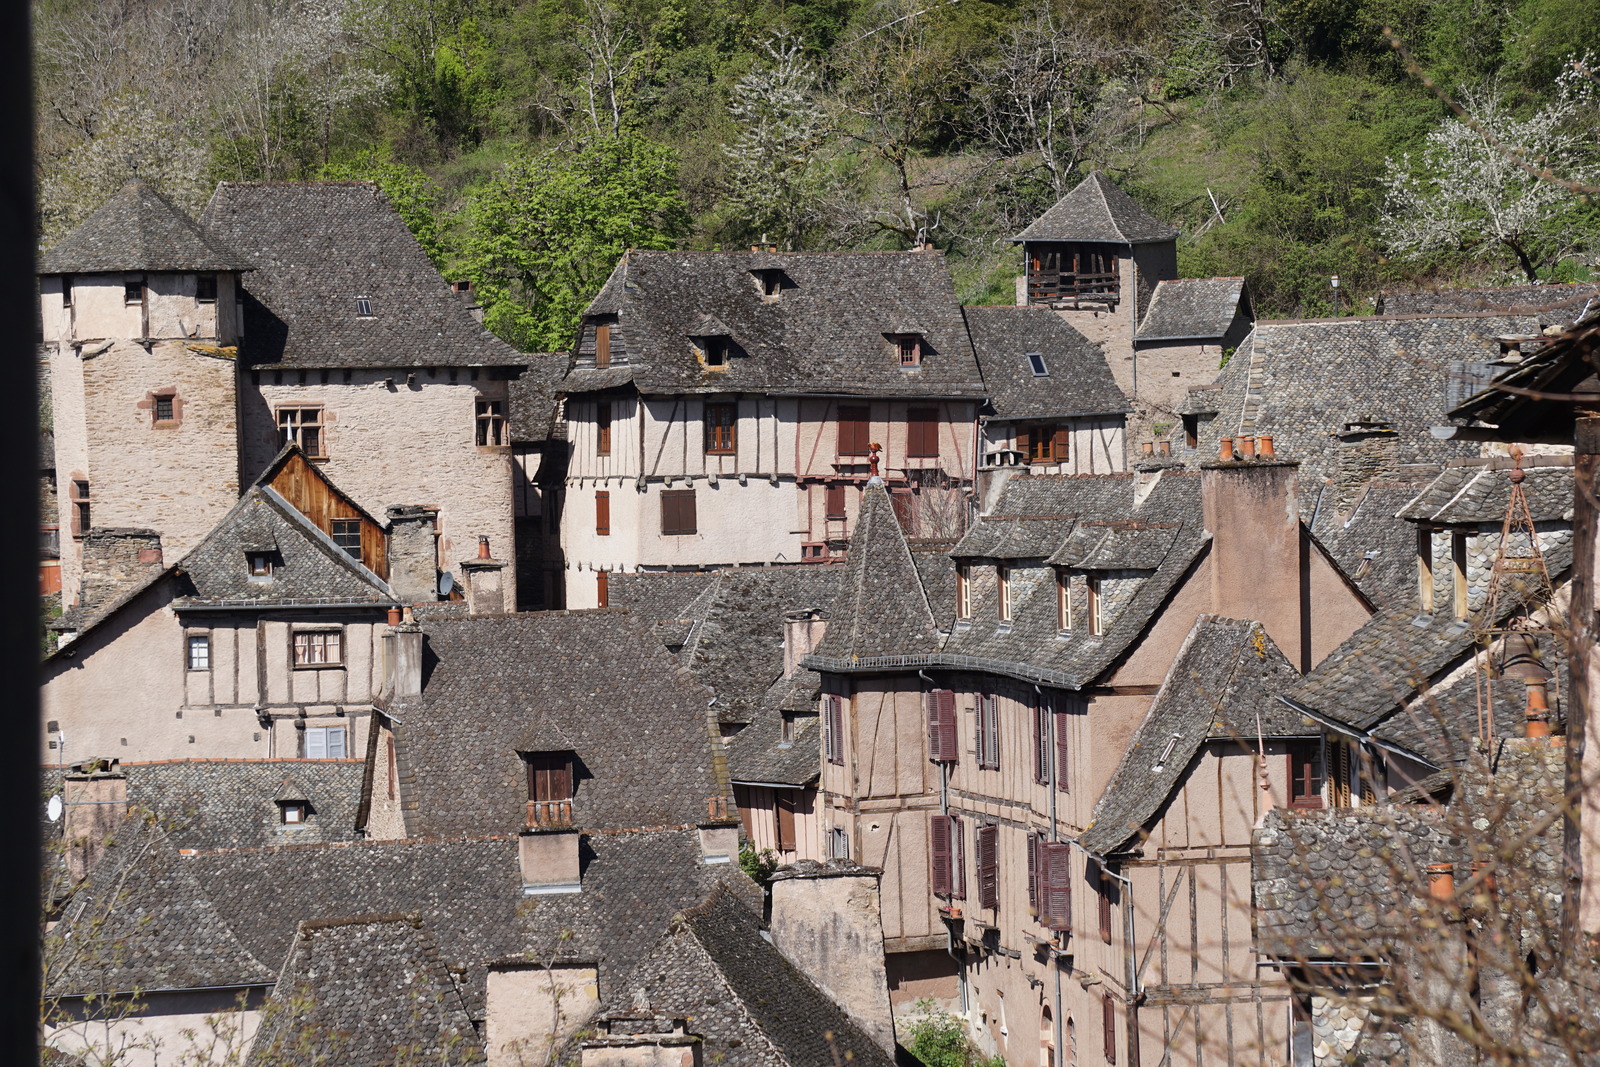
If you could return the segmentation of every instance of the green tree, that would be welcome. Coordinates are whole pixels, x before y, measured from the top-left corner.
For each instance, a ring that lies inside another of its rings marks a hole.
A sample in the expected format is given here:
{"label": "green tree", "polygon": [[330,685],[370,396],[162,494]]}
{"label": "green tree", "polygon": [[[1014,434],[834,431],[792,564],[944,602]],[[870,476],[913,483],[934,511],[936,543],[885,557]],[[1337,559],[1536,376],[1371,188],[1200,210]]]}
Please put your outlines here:
{"label": "green tree", "polygon": [[631,248],[668,249],[687,232],[689,220],[677,184],[678,157],[674,151],[634,133],[520,156],[505,166],[470,201],[465,211],[467,231],[460,272],[474,280],[485,304],[485,324],[504,339],[526,350],[559,350],[570,345],[578,319],[624,251]]}

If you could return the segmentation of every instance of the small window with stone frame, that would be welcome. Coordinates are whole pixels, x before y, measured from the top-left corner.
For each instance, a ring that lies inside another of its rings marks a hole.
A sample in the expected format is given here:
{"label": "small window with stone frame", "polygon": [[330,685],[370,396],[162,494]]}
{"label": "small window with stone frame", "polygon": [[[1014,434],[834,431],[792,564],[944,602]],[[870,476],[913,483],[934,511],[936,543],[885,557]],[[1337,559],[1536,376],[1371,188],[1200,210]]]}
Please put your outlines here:
{"label": "small window with stone frame", "polygon": [[216,274],[199,274],[196,279],[196,299],[198,303],[216,303],[218,296],[218,282]]}
{"label": "small window with stone frame", "polygon": [[275,552],[267,551],[252,551],[246,553],[247,575],[252,580],[264,581],[271,578],[276,568],[277,561]]}
{"label": "small window with stone frame", "polygon": [[143,305],[145,297],[145,280],[143,275],[127,277],[124,282],[124,301],[127,306]]}
{"label": "small window with stone frame", "polygon": [[159,394],[153,397],[153,421],[158,424],[175,421],[175,396],[171,394]]}
{"label": "small window with stone frame", "polygon": [[476,444],[481,447],[500,447],[506,445],[506,426],[505,401],[492,399],[479,399],[475,401]]}
{"label": "small window with stone frame", "polygon": [[295,443],[308,458],[317,459],[326,458],[324,430],[324,412],[322,407],[286,407],[277,409],[276,416],[283,443]]}

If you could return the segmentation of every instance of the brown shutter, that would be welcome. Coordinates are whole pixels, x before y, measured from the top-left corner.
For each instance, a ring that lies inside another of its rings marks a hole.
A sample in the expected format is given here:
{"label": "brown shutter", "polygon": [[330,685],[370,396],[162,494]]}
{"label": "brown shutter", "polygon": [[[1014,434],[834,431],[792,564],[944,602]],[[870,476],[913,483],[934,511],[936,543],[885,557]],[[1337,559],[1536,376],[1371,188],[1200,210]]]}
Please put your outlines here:
{"label": "brown shutter", "polygon": [[1110,892],[1111,880],[1103,869],[1096,868],[1096,882],[1099,935],[1104,944],[1112,944],[1112,912]]}
{"label": "brown shutter", "polygon": [[955,899],[965,899],[967,878],[964,822],[959,816],[950,816],[951,829],[952,867],[952,877],[951,896]]}
{"label": "brown shutter", "polygon": [[776,817],[777,847],[779,851],[794,851],[796,847],[796,824],[795,799],[791,790],[775,789],[773,792]]}
{"label": "brown shutter", "polygon": [[947,736],[947,717],[944,710],[947,704],[953,707],[953,694],[948,690],[933,689],[927,692],[925,697],[928,729],[928,748],[930,760],[940,762],[952,761],[955,757],[951,751],[953,739]]}
{"label": "brown shutter", "polygon": [[844,486],[830,486],[825,489],[825,516],[829,519],[844,519],[846,515],[846,492]]}
{"label": "brown shutter", "polygon": [[597,572],[596,576],[597,580],[597,591],[598,607],[604,608],[608,606],[608,572],[603,570]]}
{"label": "brown shutter", "polygon": [[937,896],[950,896],[952,891],[952,852],[951,843],[952,819],[946,815],[935,815],[931,817],[930,832],[931,878],[933,894]]}
{"label": "brown shutter", "polygon": [[825,698],[827,720],[825,727],[826,754],[829,762],[839,765],[844,764],[842,697],[830,695]]}
{"label": "brown shutter", "polygon": [[1116,1016],[1114,999],[1108,992],[1102,995],[1103,1014],[1104,1058],[1108,1064],[1116,1064],[1116,1050],[1115,1027]]}
{"label": "brown shutter", "polygon": [[915,458],[932,458],[938,456],[938,409],[930,409],[914,408],[907,411],[907,456]]}
{"label": "brown shutter", "polygon": [[986,740],[985,741],[985,755],[989,769],[1000,769],[1000,749],[998,735],[998,701],[996,695],[990,694],[983,698]]}
{"label": "brown shutter", "polygon": [[1031,440],[1032,436],[1031,429],[1026,427],[1019,427],[1016,431],[1015,447],[1017,451],[1021,452],[1025,458],[1031,459]]}
{"label": "brown shutter", "polygon": [[981,907],[992,909],[998,908],[998,826],[991,823],[978,827],[977,834],[979,892],[979,902]]}
{"label": "brown shutter", "polygon": [[1039,887],[1040,879],[1039,864],[1041,845],[1041,839],[1035,834],[1030,832],[1027,838],[1028,846],[1028,898],[1030,907],[1037,909],[1040,907],[1040,896]]}
{"label": "brown shutter", "polygon": [[986,769],[988,765],[986,751],[986,722],[985,705],[986,697],[981,694],[976,697],[975,732],[975,760],[979,769]]}
{"label": "brown shutter", "polygon": [[595,500],[596,510],[596,535],[610,535],[610,518],[609,491],[597,491]]}
{"label": "brown shutter", "polygon": [[1069,791],[1070,751],[1068,740],[1068,713],[1064,711],[1056,711],[1054,715],[1056,767],[1056,788],[1060,791]]}
{"label": "brown shutter", "polygon": [[609,455],[611,451],[612,408],[610,403],[606,401],[599,401],[596,407],[596,450],[598,455]]}
{"label": "brown shutter", "polygon": [[948,689],[935,690],[939,735],[939,748],[941,761],[955,763],[959,758],[959,741],[954,692]]}
{"label": "brown shutter", "polygon": [[912,498],[910,490],[890,490],[890,501],[893,513],[901,528],[908,537],[913,536],[912,521]]}
{"label": "brown shutter", "polygon": [[1050,843],[1043,846],[1041,864],[1043,887],[1040,906],[1042,914],[1041,921],[1053,931],[1068,931],[1072,930],[1071,913],[1071,845],[1066,843]]}
{"label": "brown shutter", "polygon": [[609,367],[611,360],[610,332],[611,328],[609,324],[600,324],[596,326],[595,343],[595,367],[600,368]]}
{"label": "brown shutter", "polygon": [[837,454],[843,456],[865,456],[869,454],[870,434],[870,409],[863,407],[851,407],[841,406],[838,410],[838,445]]}
{"label": "brown shutter", "polygon": [[681,528],[685,533],[692,534],[697,533],[697,509],[696,496],[693,490],[680,493],[680,516]]}
{"label": "brown shutter", "polygon": [[1051,752],[1049,736],[1050,714],[1048,704],[1041,699],[1032,709],[1034,778],[1037,783],[1046,784],[1049,780]]}
{"label": "brown shutter", "polygon": [[1065,462],[1069,459],[1070,429],[1065,426],[1056,426],[1053,432],[1052,455],[1055,462],[1060,463]]}

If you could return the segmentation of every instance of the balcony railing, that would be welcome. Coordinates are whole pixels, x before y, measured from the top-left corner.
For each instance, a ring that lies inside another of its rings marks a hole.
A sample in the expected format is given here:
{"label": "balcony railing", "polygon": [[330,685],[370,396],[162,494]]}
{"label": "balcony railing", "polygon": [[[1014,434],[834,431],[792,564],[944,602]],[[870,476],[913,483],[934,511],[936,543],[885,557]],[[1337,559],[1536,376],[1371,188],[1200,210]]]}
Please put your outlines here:
{"label": "balcony railing", "polygon": [[1046,303],[1055,301],[1078,300],[1116,303],[1119,290],[1119,276],[1115,273],[1079,273],[1039,270],[1030,272],[1028,282],[1029,303]]}
{"label": "balcony railing", "polygon": [[563,828],[572,826],[572,799],[560,800],[531,800],[526,803],[526,827],[530,829],[539,828]]}

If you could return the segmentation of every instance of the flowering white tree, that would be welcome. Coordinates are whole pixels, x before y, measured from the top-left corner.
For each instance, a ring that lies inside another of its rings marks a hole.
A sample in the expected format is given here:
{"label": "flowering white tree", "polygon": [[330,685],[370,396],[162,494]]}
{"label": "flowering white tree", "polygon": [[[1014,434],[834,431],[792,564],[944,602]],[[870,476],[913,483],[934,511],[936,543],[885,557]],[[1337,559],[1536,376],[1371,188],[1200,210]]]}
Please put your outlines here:
{"label": "flowering white tree", "polygon": [[1575,223],[1582,202],[1565,183],[1548,180],[1550,175],[1583,182],[1594,169],[1597,147],[1594,125],[1596,87],[1573,68],[1558,80],[1554,101],[1526,118],[1518,118],[1497,90],[1465,92],[1463,100],[1464,117],[1451,117],[1429,135],[1417,159],[1407,155],[1390,160],[1387,181],[1389,215],[1379,229],[1396,254],[1421,254],[1452,249],[1466,251],[1493,244],[1512,255],[1529,282],[1538,281],[1540,272],[1583,243],[1585,235]]}

